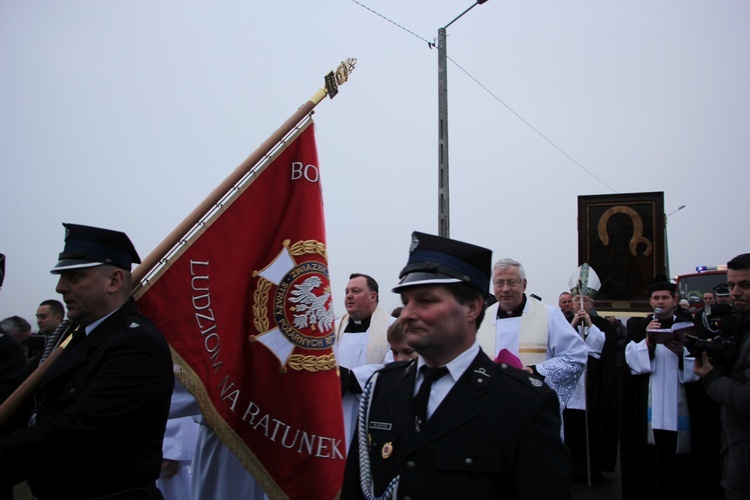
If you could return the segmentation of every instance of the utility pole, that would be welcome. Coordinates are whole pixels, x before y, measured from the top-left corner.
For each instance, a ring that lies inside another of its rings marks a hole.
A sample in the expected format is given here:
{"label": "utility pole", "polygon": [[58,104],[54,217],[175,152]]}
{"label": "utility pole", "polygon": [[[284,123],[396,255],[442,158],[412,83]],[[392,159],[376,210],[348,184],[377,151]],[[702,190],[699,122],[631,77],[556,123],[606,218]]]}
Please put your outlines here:
{"label": "utility pole", "polygon": [[449,175],[448,119],[447,74],[447,55],[446,28],[476,6],[486,2],[489,0],[477,0],[474,4],[446,25],[438,30],[438,104],[439,118],[438,143],[439,147],[438,156],[438,235],[445,237],[450,237],[450,208]]}

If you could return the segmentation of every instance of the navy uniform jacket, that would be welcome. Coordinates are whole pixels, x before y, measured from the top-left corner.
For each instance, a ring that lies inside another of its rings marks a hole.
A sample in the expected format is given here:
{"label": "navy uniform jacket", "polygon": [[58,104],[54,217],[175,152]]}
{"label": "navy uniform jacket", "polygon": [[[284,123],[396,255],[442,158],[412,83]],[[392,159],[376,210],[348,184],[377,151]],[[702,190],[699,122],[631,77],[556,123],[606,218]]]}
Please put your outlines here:
{"label": "navy uniform jacket", "polygon": [[[90,498],[150,484],[159,476],[161,464],[161,449],[174,381],[171,356],[166,342],[154,325],[138,313],[135,302],[131,299],[101,323],[81,342],[65,350],[50,369],[35,393],[38,409],[36,424],[0,438],[0,484],[14,484],[28,478],[34,495],[39,499],[58,498]],[[13,381],[5,380],[0,387],[0,400],[4,400],[13,388]],[[20,382],[34,367],[32,362],[30,369],[20,373],[15,382]]]}
{"label": "navy uniform jacket", "polygon": [[[414,430],[412,405],[416,368],[416,361],[390,364],[379,372],[368,419],[370,442],[369,450],[375,495],[381,495],[391,479],[400,474],[398,498],[522,498],[526,499],[569,498],[570,456],[561,439],[559,405],[556,393],[530,374],[505,365],[497,366],[481,350],[470,366],[449,392],[419,433]],[[348,457],[341,499],[361,498],[358,439],[355,434]]]}
{"label": "navy uniform jacket", "polygon": [[[19,344],[0,328],[0,379],[10,376],[18,370],[22,369],[26,364],[26,356],[23,350]],[[28,421],[28,412],[31,408],[31,402],[27,402],[23,407],[7,420],[0,428],[0,436],[3,436],[19,428],[25,427]],[[0,488],[0,498],[3,498],[2,493],[2,488]]]}

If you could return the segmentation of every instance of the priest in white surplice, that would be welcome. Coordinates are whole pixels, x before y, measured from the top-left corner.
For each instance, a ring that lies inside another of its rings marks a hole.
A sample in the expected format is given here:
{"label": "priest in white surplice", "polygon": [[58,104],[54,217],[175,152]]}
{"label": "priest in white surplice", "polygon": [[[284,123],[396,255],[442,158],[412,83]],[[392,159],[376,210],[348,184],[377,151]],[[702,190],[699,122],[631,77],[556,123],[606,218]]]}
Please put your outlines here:
{"label": "priest in white surplice", "polygon": [[[659,276],[648,286],[649,302],[655,312],[641,319],[634,319],[628,326],[630,340],[625,349],[625,359],[632,375],[632,383],[629,390],[623,393],[623,404],[631,407],[631,420],[624,423],[626,445],[621,441],[626,462],[632,460],[633,465],[627,465],[622,469],[623,481],[638,482],[640,490],[633,490],[632,498],[648,492],[671,492],[673,498],[686,498],[694,494],[699,498],[711,498],[696,493],[697,488],[707,484],[711,477],[707,472],[713,469],[710,455],[695,455],[691,445],[690,411],[699,410],[698,405],[690,404],[695,392],[689,393],[685,384],[699,380],[693,371],[694,359],[680,340],[674,339],[657,342],[655,337],[649,338],[649,331],[677,329],[693,325],[690,317],[675,306],[676,286],[665,276]],[[685,480],[695,466],[706,471],[700,482]]]}
{"label": "priest in white surplice", "polygon": [[526,370],[540,376],[558,394],[561,412],[570,398],[586,366],[588,349],[585,343],[571,326],[558,307],[545,304],[534,298],[525,296],[527,283],[525,270],[520,263],[511,259],[505,258],[497,261],[493,268],[493,287],[496,303],[487,308],[485,318],[477,334],[477,339],[484,352],[494,358],[504,349],[520,359]]}
{"label": "priest in white surplice", "polygon": [[359,273],[350,274],[350,279],[345,290],[345,305],[347,312],[336,324],[336,341],[334,349],[345,389],[342,400],[344,415],[346,446],[348,450],[352,432],[355,427],[359,404],[359,396],[369,377],[386,363],[393,361],[387,338],[387,327],[396,320],[378,306],[379,298],[379,284],[370,276]]}

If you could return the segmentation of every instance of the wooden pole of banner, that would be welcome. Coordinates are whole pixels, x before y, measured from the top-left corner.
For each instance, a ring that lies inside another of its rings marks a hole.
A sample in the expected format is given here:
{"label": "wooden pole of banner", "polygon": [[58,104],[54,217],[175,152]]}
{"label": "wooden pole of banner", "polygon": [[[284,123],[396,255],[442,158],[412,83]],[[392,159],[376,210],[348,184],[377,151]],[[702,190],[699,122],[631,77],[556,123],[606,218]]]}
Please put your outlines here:
{"label": "wooden pole of banner", "polygon": [[[338,93],[338,86],[346,82],[356,63],[356,59],[350,58],[340,64],[335,73],[331,72],[325,77],[326,89],[320,89],[289,118],[239,166],[197,207],[168,235],[166,239],[153,250],[133,272],[134,291],[140,288],[142,280],[172,249],[229,190],[302,120],[328,95],[332,98]],[[24,381],[6,400],[0,407],[0,425],[11,416],[36,389],[51,366],[65,346],[60,346],[38,367]]]}
{"label": "wooden pole of banner", "polygon": [[[59,347],[48,356],[46,360],[39,365],[32,374],[23,381],[16,390],[7,397],[0,407],[0,429],[5,423],[21,407],[35,389],[43,377],[71,340],[72,336],[68,335],[61,343]],[[68,331],[66,328],[65,332],[59,332],[64,336]],[[70,329],[70,322],[68,326]]]}
{"label": "wooden pole of banner", "polygon": [[302,120],[303,120],[326,95],[325,91],[321,89],[305,103],[289,118],[218,186],[152,251],[132,273],[134,288],[139,288],[141,281],[170,251],[200,220],[211,208],[219,202],[229,190],[279,142]]}
{"label": "wooden pole of banner", "polygon": [[224,195],[246,175],[248,171],[252,168],[301,121],[328,95],[332,98],[338,93],[338,86],[345,82],[356,64],[356,59],[350,58],[340,64],[335,72],[330,73],[325,77],[326,89],[320,89],[289,118],[241,164],[199,205],[151,252],[133,272],[134,291],[139,288],[144,277],[157,266],[160,262],[200,220],[211,208],[219,202]]}

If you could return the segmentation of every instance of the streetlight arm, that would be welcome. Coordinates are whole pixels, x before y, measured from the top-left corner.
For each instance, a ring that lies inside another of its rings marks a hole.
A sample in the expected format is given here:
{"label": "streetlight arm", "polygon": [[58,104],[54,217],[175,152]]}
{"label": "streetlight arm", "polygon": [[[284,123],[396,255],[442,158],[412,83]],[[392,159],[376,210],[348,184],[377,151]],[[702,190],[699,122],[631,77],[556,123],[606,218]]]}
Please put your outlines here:
{"label": "streetlight arm", "polygon": [[459,15],[447,24],[443,29],[445,29],[448,27],[468,12],[476,6],[484,3],[489,0],[477,0],[476,2]]}
{"label": "streetlight arm", "polygon": [[675,210],[667,215],[667,217],[668,217],[677,212],[687,207],[685,206],[687,205],[681,205]]}
{"label": "streetlight arm", "polygon": [[665,257],[665,265],[667,276],[672,276],[670,275],[669,254],[668,245],[667,224],[669,216],[687,207],[684,204],[679,206],[676,210],[666,215],[664,219],[664,235]]}

